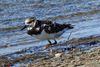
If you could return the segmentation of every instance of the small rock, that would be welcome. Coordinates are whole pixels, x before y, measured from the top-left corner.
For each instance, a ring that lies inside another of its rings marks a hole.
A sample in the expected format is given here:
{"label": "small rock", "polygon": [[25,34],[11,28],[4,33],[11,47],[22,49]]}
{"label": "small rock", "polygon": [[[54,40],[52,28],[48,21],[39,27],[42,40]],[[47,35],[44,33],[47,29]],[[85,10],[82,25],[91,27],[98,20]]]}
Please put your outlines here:
{"label": "small rock", "polygon": [[72,64],[68,65],[68,67],[74,67],[74,65],[70,65]]}
{"label": "small rock", "polygon": [[63,54],[64,53],[56,53],[55,56],[55,58],[61,57]]}

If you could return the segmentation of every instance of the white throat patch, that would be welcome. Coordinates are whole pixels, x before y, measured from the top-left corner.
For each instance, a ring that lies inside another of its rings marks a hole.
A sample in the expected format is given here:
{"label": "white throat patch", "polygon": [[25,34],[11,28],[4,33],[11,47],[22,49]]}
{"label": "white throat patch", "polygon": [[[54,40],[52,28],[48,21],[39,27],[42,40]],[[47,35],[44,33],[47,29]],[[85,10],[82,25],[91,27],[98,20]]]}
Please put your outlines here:
{"label": "white throat patch", "polygon": [[33,27],[28,27],[27,30],[31,30],[32,28]]}

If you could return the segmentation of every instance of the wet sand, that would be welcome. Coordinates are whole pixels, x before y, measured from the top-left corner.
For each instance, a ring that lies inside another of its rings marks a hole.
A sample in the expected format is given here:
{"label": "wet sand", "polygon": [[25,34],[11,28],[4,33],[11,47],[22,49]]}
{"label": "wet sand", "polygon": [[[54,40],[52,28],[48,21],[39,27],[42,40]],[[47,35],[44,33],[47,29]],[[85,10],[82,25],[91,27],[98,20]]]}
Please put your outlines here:
{"label": "wet sand", "polygon": [[70,53],[62,55],[61,57],[57,57],[56,59],[56,57],[45,60],[38,61],[37,63],[34,63],[30,66],[35,67],[100,67],[100,48],[96,49],[92,50],[94,51],[88,52],[83,52],[77,49],[73,49]]}
{"label": "wet sand", "polygon": [[[17,63],[22,63],[26,61],[31,60],[31,63],[26,63],[28,64],[22,65],[22,67],[26,66],[24,67],[99,67],[100,65],[100,49],[99,47],[97,48],[93,48],[86,51],[82,50],[81,50],[78,48],[73,48],[69,49],[69,52],[68,53],[64,52],[58,52],[57,50],[53,52],[51,56],[50,54],[47,56],[36,56],[33,54],[26,55],[15,59],[14,60],[10,59],[7,58],[2,56],[1,58],[0,56],[0,64],[1,66],[8,65],[13,65]],[[64,42],[66,43],[59,44],[62,45],[77,45],[75,46],[83,44],[88,45],[93,45],[100,44],[100,36],[89,36],[91,37],[84,38],[74,39]],[[61,55],[57,57],[55,55],[57,54],[61,54]],[[40,54],[46,54],[44,53],[40,52],[42,53]],[[59,45],[54,45],[57,46]],[[37,60],[38,59],[40,60]]]}
{"label": "wet sand", "polygon": [[[81,51],[81,50],[76,48],[71,50],[70,52],[66,54],[67,53],[64,53],[61,55],[57,57],[55,55],[55,57],[44,60],[38,61],[37,63],[33,63],[32,66],[33,67],[100,67],[100,47],[98,48],[97,48],[87,51]],[[98,42],[100,45],[100,37],[88,37],[88,38],[74,39],[70,41],[68,41],[72,44],[80,45],[79,44],[81,45],[82,43],[86,44],[84,43],[88,44],[87,43],[91,45],[91,44],[95,44],[94,45]]]}

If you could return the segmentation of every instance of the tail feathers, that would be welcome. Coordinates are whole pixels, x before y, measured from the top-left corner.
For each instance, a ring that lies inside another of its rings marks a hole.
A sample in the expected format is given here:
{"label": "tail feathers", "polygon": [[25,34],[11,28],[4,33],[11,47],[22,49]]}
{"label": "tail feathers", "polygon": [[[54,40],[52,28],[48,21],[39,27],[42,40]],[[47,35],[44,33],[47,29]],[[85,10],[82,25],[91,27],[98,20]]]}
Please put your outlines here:
{"label": "tail feathers", "polygon": [[74,28],[73,25],[69,24],[63,24],[64,27],[69,29],[73,29]]}

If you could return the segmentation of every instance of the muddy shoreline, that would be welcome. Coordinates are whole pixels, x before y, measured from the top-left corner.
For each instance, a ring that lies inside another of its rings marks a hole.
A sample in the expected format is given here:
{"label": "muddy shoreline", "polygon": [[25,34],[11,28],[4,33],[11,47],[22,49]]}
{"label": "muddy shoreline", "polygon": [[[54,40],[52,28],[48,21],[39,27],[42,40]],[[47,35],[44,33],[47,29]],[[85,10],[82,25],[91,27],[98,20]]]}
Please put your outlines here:
{"label": "muddy shoreline", "polygon": [[[22,63],[26,61],[31,60],[31,67],[67,67],[65,66],[70,67],[83,67],[81,66],[86,67],[99,67],[94,65],[100,65],[100,48],[95,48],[93,51],[85,52],[77,48],[70,48],[68,49],[69,51],[68,53],[62,52],[59,52],[62,53],[63,53],[63,55],[57,58],[55,58],[55,54],[58,53],[59,53],[57,50],[54,52],[52,56],[48,54],[47,52],[48,56],[35,56],[35,54],[30,54],[14,59],[10,58],[12,59],[7,58],[7,56],[5,57],[6,56],[1,56],[0,59],[0,63],[1,67],[3,67],[5,65],[13,65],[17,63]],[[100,46],[100,36],[90,36],[90,37],[75,39],[70,40],[65,42],[66,43],[59,44],[59,45],[63,46],[64,45],[77,45],[75,46],[83,44],[88,45],[92,45],[99,44]],[[23,66],[30,67],[30,64],[27,64]],[[46,53],[40,52],[41,54],[45,54]],[[56,45],[54,47],[58,46],[58,44]],[[42,60],[37,60],[37,59],[41,59]],[[92,66],[88,66],[90,65],[92,64]],[[88,60],[88,64],[87,62]]]}
{"label": "muddy shoreline", "polygon": [[30,66],[35,67],[99,67],[100,65],[100,48],[96,49],[92,50],[94,51],[88,52],[84,52],[80,51],[77,49],[75,49],[67,54],[62,55],[61,57],[55,58],[56,57],[45,60],[38,61],[37,63],[34,63]]}
{"label": "muddy shoreline", "polygon": [[[33,62],[32,67],[99,67],[100,65],[100,47],[98,48],[97,48],[87,51],[81,51],[81,50],[76,48],[72,49],[69,53],[65,53],[58,57],[55,57],[44,60],[41,60],[36,63],[34,63]],[[78,39],[74,39],[67,42],[65,43],[68,43],[72,45],[79,45],[83,44],[90,45],[94,45],[98,43],[100,46],[100,37],[99,36],[95,37],[91,36],[91,37],[82,38]]]}

